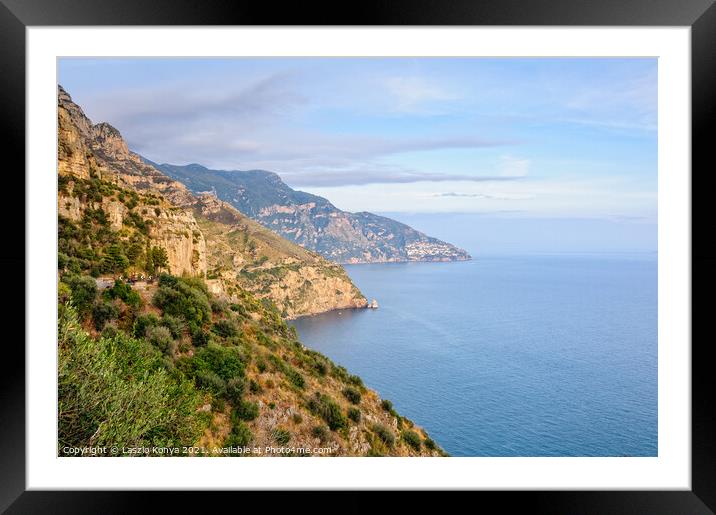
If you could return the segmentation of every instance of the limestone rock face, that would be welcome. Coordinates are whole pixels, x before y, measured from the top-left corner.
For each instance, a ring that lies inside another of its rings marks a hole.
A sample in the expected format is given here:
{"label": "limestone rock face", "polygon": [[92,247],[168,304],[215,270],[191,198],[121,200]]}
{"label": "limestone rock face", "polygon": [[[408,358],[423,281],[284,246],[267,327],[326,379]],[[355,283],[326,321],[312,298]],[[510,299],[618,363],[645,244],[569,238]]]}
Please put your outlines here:
{"label": "limestone rock face", "polygon": [[61,191],[58,195],[58,214],[73,221],[77,221],[81,219],[83,211],[82,205],[79,198],[64,194]]}
{"label": "limestone rock face", "polygon": [[85,140],[80,130],[74,123],[68,110],[64,109],[60,109],[58,115],[58,173],[88,179],[90,176],[90,165],[91,167],[89,152],[84,142]]}
{"label": "limestone rock face", "polygon": [[191,212],[178,210],[180,211],[164,211],[156,219],[150,230],[150,236],[154,244],[166,250],[170,272],[176,275],[205,275],[207,267],[206,254],[206,242]]}
{"label": "limestone rock face", "polygon": [[140,160],[131,155],[127,145],[118,130],[107,123],[103,122],[97,124],[92,127],[92,132],[94,145],[104,153],[108,158],[118,161],[132,160],[141,164]]}
{"label": "limestone rock face", "polygon": [[121,202],[108,199],[103,199],[101,207],[105,212],[110,222],[111,229],[120,230],[122,227],[125,215],[129,212],[128,208]]}

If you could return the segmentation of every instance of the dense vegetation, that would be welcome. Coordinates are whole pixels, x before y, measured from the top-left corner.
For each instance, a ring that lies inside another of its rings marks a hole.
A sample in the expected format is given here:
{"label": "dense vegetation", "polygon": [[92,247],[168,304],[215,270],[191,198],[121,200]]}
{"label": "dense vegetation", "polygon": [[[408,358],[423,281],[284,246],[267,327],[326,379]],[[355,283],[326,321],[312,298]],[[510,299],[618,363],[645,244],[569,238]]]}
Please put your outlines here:
{"label": "dense vegetation", "polygon": [[175,373],[163,362],[161,353],[145,340],[133,338],[122,332],[109,332],[95,339],[81,329],[76,309],[68,305],[61,313],[59,324],[59,365],[58,386],[59,408],[59,449],[69,446],[116,446],[124,447],[157,446],[181,446],[196,440],[208,423],[207,414],[197,414],[197,407],[202,398],[201,394],[187,378]]}
{"label": "dense vegetation", "polygon": [[[192,445],[210,427],[213,414],[229,411],[230,428],[222,445],[237,447],[246,446],[255,438],[247,423],[258,418],[261,407],[246,397],[276,386],[272,380],[259,381],[262,376],[272,373],[284,378],[283,387],[298,393],[304,400],[305,409],[326,424],[313,427],[309,433],[322,442],[345,437],[348,426],[362,422],[361,411],[356,407],[342,408],[331,395],[310,388],[306,377],[337,380],[344,385],[340,392],[354,406],[361,404],[363,383],[323,356],[300,345],[293,330],[282,321],[276,312],[247,294],[240,304],[228,304],[213,297],[200,279],[161,275],[150,302],[146,304],[131,286],[118,280],[112,287],[99,291],[93,278],[65,273],[60,281],[59,357],[59,449],[67,446],[110,445],[123,447],[170,446]],[[395,444],[395,436],[384,425],[371,427],[382,450],[373,450],[370,455],[382,455]],[[292,441],[291,428],[282,427],[272,430],[271,437],[276,445]],[[404,431],[401,438],[413,449],[420,450],[421,438],[417,433]],[[297,412],[291,420],[298,427],[304,418]]]}
{"label": "dense vegetation", "polygon": [[[71,182],[65,176],[60,176],[59,190],[87,205],[79,221],[72,221],[62,216],[58,216],[58,267],[60,271],[78,274],[83,273],[96,277],[102,274],[121,275],[129,271],[142,272],[153,275],[159,271],[167,269],[167,254],[163,248],[151,245],[149,234],[152,220],[146,217],[150,206],[156,206],[160,202],[157,196],[152,194],[139,195],[135,192],[123,189],[107,181],[94,177],[87,179],[72,178]],[[121,230],[113,230],[102,204],[104,200],[121,202],[128,210]],[[157,207],[153,207],[151,212],[156,215]]]}

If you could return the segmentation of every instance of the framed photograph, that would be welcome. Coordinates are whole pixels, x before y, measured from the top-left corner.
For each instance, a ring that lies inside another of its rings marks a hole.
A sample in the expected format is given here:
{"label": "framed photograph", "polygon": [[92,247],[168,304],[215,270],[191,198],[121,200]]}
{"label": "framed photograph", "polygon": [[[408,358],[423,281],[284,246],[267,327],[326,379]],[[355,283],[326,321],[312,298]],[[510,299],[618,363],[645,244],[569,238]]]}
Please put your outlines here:
{"label": "framed photograph", "polygon": [[606,8],[603,2],[465,2],[364,6],[350,17],[329,12],[284,12],[181,2],[148,8],[137,3],[2,1],[2,67],[7,148],[21,159],[11,194],[27,224],[9,223],[10,241],[26,240],[26,251],[8,251],[7,270],[26,269],[25,353],[14,347],[5,385],[2,507],[13,513],[56,511],[121,512],[130,508],[120,490],[445,490],[500,491],[503,502],[528,502],[531,509],[581,513],[713,513],[714,507],[713,385],[705,356],[709,339],[694,331],[695,314],[707,308],[692,297],[713,285],[714,244],[696,240],[694,229],[711,219],[704,206],[707,130],[714,122],[716,8],[711,1],[653,2],[634,0]]}

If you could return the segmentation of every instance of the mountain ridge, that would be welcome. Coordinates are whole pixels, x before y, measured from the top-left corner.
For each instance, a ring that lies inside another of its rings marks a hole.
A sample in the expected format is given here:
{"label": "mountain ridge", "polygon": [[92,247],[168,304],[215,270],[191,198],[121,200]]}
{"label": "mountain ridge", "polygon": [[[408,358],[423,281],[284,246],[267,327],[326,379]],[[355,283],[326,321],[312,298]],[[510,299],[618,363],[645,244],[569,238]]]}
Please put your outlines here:
{"label": "mountain ridge", "polygon": [[278,234],[335,262],[348,264],[359,263],[426,261],[459,261],[472,259],[467,252],[451,244],[427,235],[393,219],[365,211],[352,213],[341,210],[323,197],[291,188],[274,172],[262,170],[213,170],[197,163],[186,165],[158,164],[144,158],[145,161],[183,184],[193,192],[211,191],[219,198]]}

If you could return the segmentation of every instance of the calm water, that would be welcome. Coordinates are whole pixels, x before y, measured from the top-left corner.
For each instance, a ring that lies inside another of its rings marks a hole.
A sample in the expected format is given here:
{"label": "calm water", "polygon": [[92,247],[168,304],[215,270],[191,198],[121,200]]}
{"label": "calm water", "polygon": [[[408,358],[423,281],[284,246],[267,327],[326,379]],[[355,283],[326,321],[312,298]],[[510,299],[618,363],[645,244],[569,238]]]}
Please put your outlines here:
{"label": "calm water", "polygon": [[366,297],[378,299],[379,310],[347,310],[296,320],[295,324],[306,345],[320,351],[364,378],[367,385],[392,401],[398,411],[425,428],[452,456],[655,456],[657,452],[657,260],[655,255],[634,256],[555,256],[483,258],[468,262],[356,265],[345,268]]}

